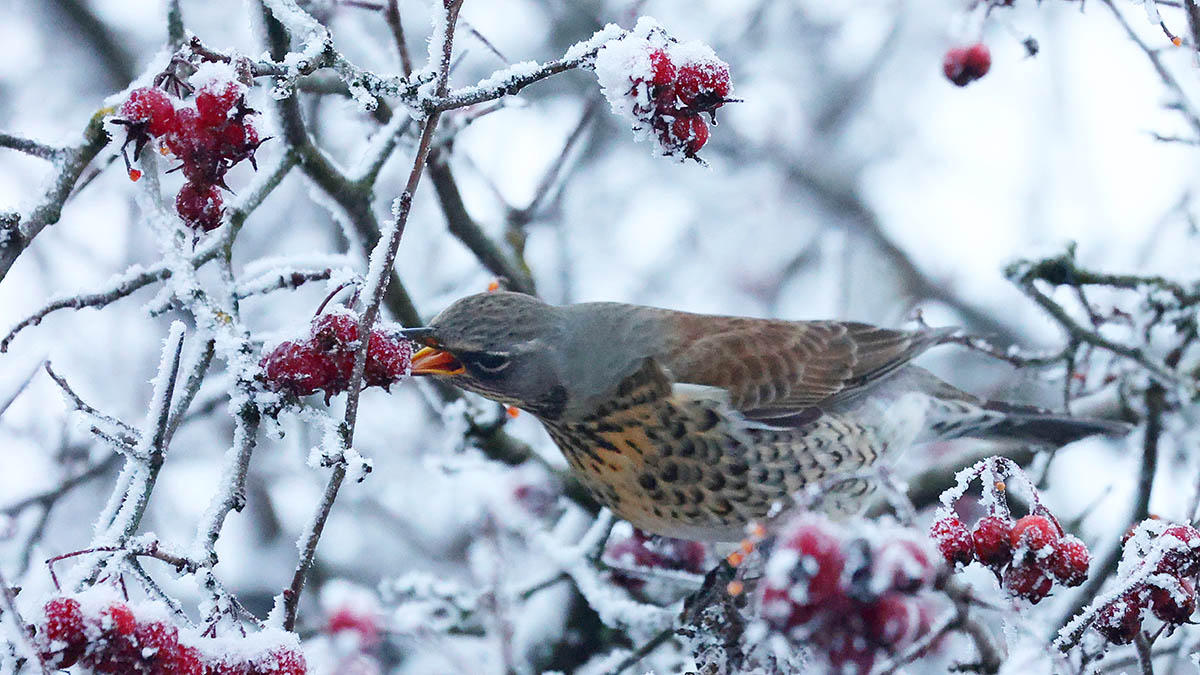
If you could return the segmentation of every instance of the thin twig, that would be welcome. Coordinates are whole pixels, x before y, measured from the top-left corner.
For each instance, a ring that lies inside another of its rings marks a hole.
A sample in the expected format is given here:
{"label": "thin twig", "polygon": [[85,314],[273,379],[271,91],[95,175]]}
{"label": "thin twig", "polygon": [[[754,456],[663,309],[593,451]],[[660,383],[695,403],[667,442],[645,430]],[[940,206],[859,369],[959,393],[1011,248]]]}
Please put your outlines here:
{"label": "thin twig", "polygon": [[392,34],[401,63],[402,75],[406,78],[410,76],[413,70],[413,63],[409,53],[400,14],[397,0],[388,0],[384,15]]}
{"label": "thin twig", "polygon": [[5,611],[15,628],[16,634],[21,636],[21,643],[31,657],[30,662],[38,664],[44,675],[50,675],[51,670],[45,662],[40,652],[33,643],[14,601],[13,591],[0,570],[0,600]]}
{"label": "thin twig", "polygon": [[[346,451],[353,447],[353,439],[369,341],[364,339],[357,348],[347,398],[345,416],[338,429],[342,448],[334,465],[322,499],[308,531],[302,538],[301,555],[289,587],[284,593],[283,629],[290,630],[294,628],[300,597],[324,527],[346,473]],[[440,113],[435,111],[424,122],[414,163],[404,190],[394,206],[395,221],[388,239],[381,238],[371,256],[371,267],[369,300],[360,320],[359,335],[368,335],[379,313],[410,210],[413,197],[428,159]],[[437,91],[439,95],[446,91],[449,74],[455,26],[462,0],[453,0],[446,5],[446,25],[438,71]]]}

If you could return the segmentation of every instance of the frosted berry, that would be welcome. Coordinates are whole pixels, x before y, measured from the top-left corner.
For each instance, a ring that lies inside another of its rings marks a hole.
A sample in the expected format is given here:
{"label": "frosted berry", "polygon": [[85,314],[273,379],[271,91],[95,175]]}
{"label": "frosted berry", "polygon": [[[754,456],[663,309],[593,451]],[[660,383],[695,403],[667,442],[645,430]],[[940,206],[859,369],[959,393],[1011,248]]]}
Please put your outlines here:
{"label": "frosted berry", "polygon": [[84,620],[78,600],[63,597],[50,600],[44,606],[45,621],[40,632],[40,650],[48,665],[58,668],[66,668],[76,663],[83,654],[87,645],[87,638],[84,632]]}
{"label": "frosted berry", "polygon": [[1068,587],[1080,586],[1087,579],[1090,560],[1090,553],[1082,541],[1075,537],[1070,535],[1060,538],[1053,546],[1054,550],[1049,560],[1049,570],[1056,579]]}
{"label": "frosted berry", "polygon": [[707,123],[698,115],[683,115],[675,119],[671,125],[671,135],[676,145],[684,152],[686,157],[693,158],[707,142],[709,135]]}
{"label": "frosted berry", "polygon": [[890,648],[894,648],[910,643],[920,634],[921,618],[918,604],[914,598],[900,593],[888,593],[869,604],[864,612],[868,636],[877,644]]}
{"label": "frosted berry", "polygon": [[844,596],[841,579],[845,565],[845,558],[838,538],[814,523],[803,523],[783,541],[778,544],[767,565],[765,576],[766,585],[763,596],[764,614],[770,624],[779,630],[788,631],[811,620],[823,606],[837,604]]}
{"label": "frosted berry", "polygon": [[1011,561],[1013,556],[1013,548],[1011,540],[1012,525],[1008,519],[995,516],[986,516],[977,522],[972,535],[975,556],[979,561],[997,571],[1001,569]]}
{"label": "frosted berry", "polygon": [[210,127],[218,127],[230,120],[232,108],[243,98],[241,88],[235,82],[211,82],[203,86],[197,93],[195,97],[195,104],[200,120]]}
{"label": "frosted berry", "polygon": [[969,564],[974,558],[974,544],[971,533],[958,517],[950,516],[935,521],[930,528],[930,536],[934,541],[945,560],[952,565]]}
{"label": "frosted berry", "polygon": [[324,314],[314,320],[311,327],[311,335],[314,345],[319,349],[327,351],[354,351],[358,348],[359,325],[359,318],[352,313],[343,311]]}
{"label": "frosted berry", "polygon": [[662,49],[655,49],[650,51],[649,56],[653,75],[652,84],[658,87],[672,86],[676,78],[677,70],[666,51]]}
{"label": "frosted berry", "polygon": [[200,652],[194,647],[179,644],[174,650],[163,655],[151,668],[150,675],[206,675],[206,665]]}
{"label": "frosted berry", "polygon": [[337,369],[329,357],[313,348],[308,342],[296,342],[288,341],[280,344],[260,362],[268,388],[298,396],[308,395],[329,387],[338,377]]}
{"label": "frosted berry", "polygon": [[1132,589],[1099,610],[1097,617],[1093,625],[1096,629],[1105,639],[1114,644],[1122,645],[1132,643],[1141,628],[1143,605],[1141,595],[1145,589]]}
{"label": "frosted berry", "polygon": [[215,662],[208,662],[204,664],[204,675],[251,675],[257,671],[252,670],[251,664],[243,662],[230,660],[233,657],[224,657],[220,660]]}
{"label": "frosted berry", "polygon": [[827,648],[826,655],[832,668],[831,672],[848,674],[865,675],[871,672],[874,666],[877,649],[864,635],[848,630],[839,630],[833,636]]}
{"label": "frosted berry", "polygon": [[1047,548],[1054,545],[1059,537],[1058,529],[1047,517],[1039,515],[1027,515],[1018,520],[1011,530],[1010,541],[1017,554],[1030,553],[1037,557],[1043,557]]}
{"label": "frosted berry", "polygon": [[266,656],[254,662],[251,669],[252,675],[305,675],[307,671],[306,661],[301,653],[287,649],[273,651]]}
{"label": "frosted berry", "polygon": [[991,57],[989,48],[981,42],[967,47],[953,48],[946,53],[943,63],[943,73],[951,82],[960,87],[965,86],[971,82],[980,78],[987,74],[991,65]]}
{"label": "frosted berry", "polygon": [[189,182],[185,183],[176,197],[176,210],[180,217],[189,228],[206,231],[210,231],[220,226],[222,211],[222,198],[216,185]]}
{"label": "frosted berry", "polygon": [[719,61],[704,61],[684,64],[679,68],[676,89],[679,99],[695,112],[710,111],[722,105],[730,90],[730,73],[727,65]]}
{"label": "frosted berry", "polygon": [[136,672],[143,660],[135,635],[137,624],[135,616],[127,606],[121,603],[113,603],[100,614],[100,639],[94,642],[81,661],[97,673],[114,674],[122,674]]}
{"label": "frosted berry", "polygon": [[407,340],[390,336],[380,331],[373,331],[370,337],[364,374],[364,380],[367,386],[381,386],[385,389],[409,373],[411,367],[412,343]]}
{"label": "frosted berry", "polygon": [[1177,525],[1167,528],[1160,536],[1160,540],[1165,546],[1159,567],[1160,571],[1168,572],[1183,577],[1190,577],[1200,573],[1200,531],[1188,525]]}
{"label": "frosted berry", "polygon": [[145,129],[151,135],[157,137],[167,133],[174,126],[175,109],[169,97],[159,89],[152,87],[143,87],[132,91],[127,99],[120,108],[120,115],[128,121],[145,124]]}
{"label": "frosted berry", "polygon": [[1197,598],[1194,586],[1188,579],[1159,575],[1159,579],[1152,579],[1150,587],[1149,598],[1151,610],[1156,617],[1168,624],[1177,625],[1188,622],[1197,607]]}
{"label": "frosted berry", "polygon": [[1036,564],[1021,563],[1010,566],[1003,574],[1002,585],[1011,594],[1036,604],[1049,595],[1053,585],[1053,580]]}

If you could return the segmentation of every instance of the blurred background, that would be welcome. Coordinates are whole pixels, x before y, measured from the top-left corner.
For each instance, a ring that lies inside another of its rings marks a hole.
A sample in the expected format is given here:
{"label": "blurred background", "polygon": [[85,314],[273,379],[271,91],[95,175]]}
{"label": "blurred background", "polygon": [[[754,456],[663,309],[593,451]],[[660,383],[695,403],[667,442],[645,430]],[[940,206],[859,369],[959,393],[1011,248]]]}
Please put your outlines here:
{"label": "blurred background", "polygon": [[[604,25],[652,15],[677,38],[707,42],[731,66],[735,103],[721,109],[701,164],[659,158],[607,109],[593,74],[581,69],[548,79],[500,102],[448,112],[436,159],[457,187],[465,214],[551,302],[624,301],[695,311],[799,319],[841,317],[900,327],[920,313],[932,325],[959,325],[1002,346],[1057,351],[1064,339],[1052,322],[1003,277],[1007,263],[1059,253],[1076,241],[1079,264],[1106,270],[1195,278],[1199,249],[1192,196],[1200,167],[1194,142],[1160,141],[1196,133],[1173,104],[1197,95],[1195,49],[1176,49],[1136,2],[1023,1],[991,11],[964,0],[681,2],[466,0],[451,83],[466,86],[515,61],[550,61]],[[365,481],[345,485],[321,542],[299,628],[314,643],[309,661],[349,673],[327,621],[342,605],[366,605],[390,636],[373,656],[383,672],[501,672],[507,650],[548,653],[580,619],[565,583],[531,596],[522,619],[502,630],[455,636],[430,625],[435,610],[400,601],[422,579],[468,590],[534,582],[546,554],[511,532],[543,523],[562,486],[554,470],[566,465],[535,420],[523,414],[504,429],[545,461],[512,466],[492,461],[464,438],[463,416],[418,382],[364,393],[355,446],[375,464]],[[167,325],[180,311],[150,312],[163,303],[154,285],[100,309],[58,312],[20,333],[0,359],[0,399],[18,395],[0,420],[0,509],[50,488],[110,456],[38,366],[45,359],[94,407],[135,424],[143,418]],[[76,144],[93,113],[154,74],[168,53],[166,3],[111,0],[6,0],[0,8],[0,131],[55,144]],[[113,143],[91,165],[98,169],[0,282],[0,328],[7,329],[54,298],[95,290],[132,265],[153,265],[159,255]],[[245,510],[231,515],[218,547],[220,580],[261,618],[292,576],[298,537],[324,489],[327,471],[308,462],[322,429],[287,413],[265,427],[252,462]],[[286,262],[365,272],[364,248],[343,213],[318,186],[294,170],[248,219],[233,249],[233,272],[245,279]],[[227,378],[218,362],[175,438],[142,527],[166,541],[189,541],[221,478],[222,459],[233,441]],[[421,318],[429,318],[457,297],[484,290],[496,276],[448,229],[445,204],[428,174],[418,193],[395,267]],[[92,520],[112,489],[118,464],[108,466],[46,507],[0,511],[0,567],[25,588],[48,591],[45,559],[86,546]],[[1082,527],[1100,527],[1129,501],[1137,459],[1118,444],[1097,440],[1074,444],[1050,465],[1049,500],[1069,515],[1101,500]],[[1063,371],[1023,371],[951,346],[922,361],[956,385],[980,394],[1061,408]],[[299,99],[315,142],[341,167],[360,163],[382,121],[318,77],[301,82]],[[336,48],[358,66],[386,75],[400,72],[391,34],[375,2],[300,2],[331,29]],[[261,12],[253,2],[181,0],[185,27],[212,49],[261,56]],[[330,288],[314,283],[243,300],[240,316],[256,341],[269,345],[302,332]],[[0,152],[0,210],[26,212],[43,194],[53,168],[38,158],[5,149]],[[1168,444],[1151,510],[1180,513],[1192,487],[1186,435]],[[987,76],[961,89],[941,75],[946,50],[979,41],[990,46],[994,62]],[[409,173],[416,126],[412,125],[375,183],[372,207],[382,222]],[[903,478],[978,455],[977,442],[913,450],[898,463]],[[265,137],[258,166],[271,166],[280,151],[278,121],[265,79],[247,95]],[[415,61],[422,66],[430,23],[427,3],[405,0],[398,4]],[[168,592],[192,606],[202,596],[194,581],[157,569]],[[253,180],[251,167],[239,165],[227,178],[235,194]],[[1179,91],[1169,86],[1123,25],[1146,44]],[[568,670],[581,665],[544,655],[528,662]],[[475,399],[481,419],[504,415]],[[659,655],[662,673],[683,656]],[[1179,34],[1187,23],[1163,9]]]}

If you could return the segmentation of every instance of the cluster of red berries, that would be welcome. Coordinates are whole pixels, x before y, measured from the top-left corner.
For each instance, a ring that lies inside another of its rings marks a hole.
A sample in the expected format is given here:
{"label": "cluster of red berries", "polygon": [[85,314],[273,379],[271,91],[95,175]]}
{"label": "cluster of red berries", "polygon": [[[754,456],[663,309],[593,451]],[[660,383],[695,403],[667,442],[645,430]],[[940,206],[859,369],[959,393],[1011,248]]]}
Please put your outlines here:
{"label": "cluster of red berries", "polygon": [[[254,153],[262,142],[256,129],[247,118],[255,112],[245,105],[244,86],[232,81],[213,81],[201,87],[194,96],[194,106],[176,105],[166,93],[155,87],[145,87],[134,90],[120,108],[121,119],[114,121],[127,127],[128,137],[125,144],[134,143],[135,158],[150,138],[161,139],[163,147],[182,162],[180,168],[187,179],[176,198],[176,210],[186,225],[195,230],[211,231],[221,225],[222,197],[218,187],[228,189],[224,177],[229,168],[246,159],[254,165]],[[140,178],[141,172],[131,167],[126,156],[126,165],[133,180]]]}
{"label": "cluster of red berries", "polygon": [[1050,513],[1025,515],[1014,523],[1009,517],[994,514],[981,518],[971,532],[957,516],[945,515],[931,524],[930,535],[947,561],[955,565],[966,565],[976,560],[993,571],[1001,581],[1001,586],[1011,594],[1036,604],[1049,594],[1056,580],[1067,587],[1076,587],[1086,581],[1091,556],[1082,541],[1071,535],[1064,534],[1056,519]]}
{"label": "cluster of red berries", "polygon": [[651,535],[635,528],[631,536],[610,541],[606,547],[604,557],[614,568],[612,575],[613,582],[631,591],[640,591],[645,585],[645,580],[636,575],[637,569],[679,571],[702,575],[706,568],[706,548],[698,542]]}
{"label": "cluster of red berries", "polygon": [[969,46],[953,48],[946,52],[943,63],[943,72],[946,78],[956,85],[962,87],[986,75],[990,69],[991,63],[991,56],[989,48],[984,43],[977,43]]}
{"label": "cluster of red berries", "polygon": [[816,648],[827,660],[835,673],[869,673],[880,654],[895,653],[930,631],[933,615],[930,597],[921,593],[932,586],[937,577],[936,556],[919,536],[900,527],[862,523],[859,531],[846,532],[846,523],[833,524],[815,516],[802,516],[779,538],[765,568],[761,611],[770,628]]}
{"label": "cluster of red berries", "polygon": [[[1142,628],[1146,608],[1164,624],[1174,627],[1188,622],[1198,606],[1196,591],[1192,580],[1200,571],[1200,531],[1188,525],[1168,525],[1163,528],[1161,523],[1152,523],[1151,527],[1161,530],[1156,534],[1147,527],[1148,541],[1129,539],[1126,543],[1126,557],[1138,560],[1132,567],[1149,573],[1121,592],[1118,597],[1101,607],[1093,625],[1104,638],[1113,644],[1130,644]],[[1155,548],[1161,552],[1158,556],[1146,554]],[[1151,563],[1153,567],[1148,570],[1143,569]]]}
{"label": "cluster of red berries", "polygon": [[[308,339],[282,342],[260,361],[266,385],[272,390],[302,397],[323,390],[327,402],[330,397],[347,389],[352,375],[355,353],[359,345],[359,316],[351,310],[341,309],[323,314],[313,319]],[[364,373],[365,386],[388,387],[409,373],[411,365],[412,345],[409,341],[377,328],[370,333]]]}
{"label": "cluster of red berries", "polygon": [[95,615],[88,615],[78,600],[70,597],[58,597],[47,602],[43,609],[45,619],[35,630],[35,641],[46,665],[56,669],[67,668],[78,663],[95,673],[126,675],[305,675],[307,668],[303,655],[292,649],[280,647],[249,660],[233,660],[227,657],[210,658],[197,647],[181,643],[179,630],[173,625],[160,620],[140,621],[128,606],[119,602],[110,603]]}
{"label": "cluster of red berries", "polygon": [[675,58],[665,48],[654,48],[648,52],[650,67],[648,78],[634,77],[630,96],[637,98],[643,86],[648,94],[648,104],[642,98],[634,107],[634,114],[653,130],[661,146],[670,153],[682,152],[686,158],[693,158],[706,143],[709,136],[708,125],[700,115],[707,112],[715,124],[715,110],[726,103],[730,88],[730,73],[726,63],[716,59],[698,59],[686,60]]}

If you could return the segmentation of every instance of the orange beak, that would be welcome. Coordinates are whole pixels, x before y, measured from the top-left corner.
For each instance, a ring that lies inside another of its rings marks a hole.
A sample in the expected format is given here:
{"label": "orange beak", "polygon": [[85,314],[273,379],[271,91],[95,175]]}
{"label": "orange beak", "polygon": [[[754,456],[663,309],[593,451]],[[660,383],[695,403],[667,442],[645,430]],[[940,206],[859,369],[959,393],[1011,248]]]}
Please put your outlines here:
{"label": "orange beak", "polygon": [[466,370],[451,353],[443,350],[427,346],[422,348],[414,354],[411,364],[411,374],[415,376],[430,375],[441,375],[445,376],[462,374]]}

